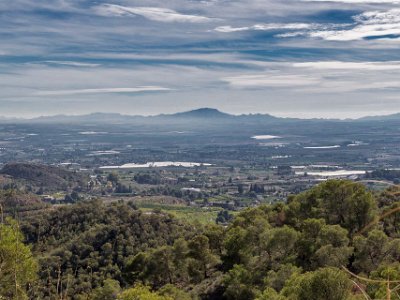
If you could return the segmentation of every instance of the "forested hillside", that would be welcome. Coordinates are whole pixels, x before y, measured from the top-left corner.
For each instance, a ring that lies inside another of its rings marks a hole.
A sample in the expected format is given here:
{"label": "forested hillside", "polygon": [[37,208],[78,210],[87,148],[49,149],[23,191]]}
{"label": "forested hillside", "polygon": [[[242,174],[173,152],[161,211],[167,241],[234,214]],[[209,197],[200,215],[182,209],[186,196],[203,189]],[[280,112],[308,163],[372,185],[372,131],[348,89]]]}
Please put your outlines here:
{"label": "forested hillside", "polygon": [[[287,202],[246,209],[237,214],[227,226],[185,223],[159,210],[145,212],[137,209],[133,203],[119,202],[84,201],[74,204],[46,209],[40,214],[36,213],[19,220],[4,219],[1,226],[0,265],[3,270],[0,274],[0,299],[182,299],[211,299],[304,300],[381,299],[391,294],[392,299],[400,299],[396,291],[400,273],[400,188],[394,187],[379,193],[370,193],[363,185],[348,181],[332,180],[323,183],[303,193],[288,197]],[[16,265],[26,267],[17,270]],[[394,281],[387,286],[386,280]]]}
{"label": "forested hillside", "polygon": [[0,174],[4,174],[12,177],[16,183],[22,182],[30,188],[27,189],[35,192],[42,188],[42,192],[45,192],[57,190],[66,190],[70,188],[86,186],[88,180],[87,176],[59,167],[40,164],[24,163],[8,163],[0,170]]}

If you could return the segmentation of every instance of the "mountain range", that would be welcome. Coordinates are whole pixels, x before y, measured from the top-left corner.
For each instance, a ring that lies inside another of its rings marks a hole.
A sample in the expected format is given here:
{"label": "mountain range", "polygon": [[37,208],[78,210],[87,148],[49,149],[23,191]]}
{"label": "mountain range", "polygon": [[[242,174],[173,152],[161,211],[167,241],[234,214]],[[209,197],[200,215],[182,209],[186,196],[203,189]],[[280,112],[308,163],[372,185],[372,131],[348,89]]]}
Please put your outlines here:
{"label": "mountain range", "polygon": [[308,121],[389,121],[400,120],[400,113],[382,116],[369,116],[357,119],[348,119],[344,120],[334,119],[310,119],[288,118],[276,117],[269,114],[248,114],[234,115],[223,112],[213,108],[201,108],[197,109],[173,114],[161,114],[153,116],[131,115],[125,115],[117,113],[94,113],[83,115],[63,115],[45,116],[29,119],[0,117],[0,123],[51,123],[82,123],[93,124],[100,123],[113,124],[146,123],[177,123],[190,121],[197,122],[195,121],[222,122],[268,122],[299,121],[301,120]]}

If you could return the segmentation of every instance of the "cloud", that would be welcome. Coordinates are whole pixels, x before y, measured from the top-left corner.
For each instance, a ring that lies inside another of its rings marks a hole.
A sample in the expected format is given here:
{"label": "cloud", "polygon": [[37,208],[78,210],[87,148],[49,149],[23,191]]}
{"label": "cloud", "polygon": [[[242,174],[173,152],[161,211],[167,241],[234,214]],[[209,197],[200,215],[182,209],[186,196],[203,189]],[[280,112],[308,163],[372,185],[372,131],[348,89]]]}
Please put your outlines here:
{"label": "cloud", "polygon": [[181,14],[174,10],[166,8],[152,7],[129,7],[111,4],[104,4],[99,6],[94,9],[101,15],[110,16],[127,16],[138,15],[146,18],[153,21],[164,22],[179,22],[198,23],[202,23],[211,21],[212,19],[207,17],[195,15]]}
{"label": "cloud", "polygon": [[[230,33],[248,31],[266,31],[270,30],[285,31],[274,36],[278,38],[310,37],[330,41],[353,41],[369,39],[382,40],[400,40],[400,9],[392,9],[384,11],[368,11],[352,17],[353,23],[316,23],[312,22],[308,23],[262,23],[249,26],[234,27],[229,25],[216,27],[214,31],[225,33]],[[319,0],[302,0],[306,2],[332,2],[365,3],[369,3],[368,1],[348,0],[335,0],[331,1]],[[400,3],[400,0],[396,1],[389,1],[377,2],[375,3]]]}
{"label": "cloud", "polygon": [[266,31],[271,30],[286,30],[284,29],[292,30],[296,30],[309,29],[318,27],[318,25],[309,23],[264,23],[266,24],[261,23],[246,27],[240,27],[222,26],[216,27],[214,30],[218,32],[228,33],[233,32],[245,31],[252,30]]}
{"label": "cloud", "polygon": [[399,80],[396,79],[400,73],[400,61],[377,62],[369,61],[356,62],[336,61],[312,61],[310,62],[277,62],[271,63],[262,71],[249,74],[240,74],[236,76],[226,76],[221,78],[222,81],[228,83],[231,88],[242,90],[269,90],[271,94],[278,95],[286,93],[291,93],[295,95],[302,95],[305,97],[313,95],[328,95],[339,94],[345,97],[350,93],[362,93],[366,92],[377,95],[394,93],[399,91]]}
{"label": "cloud", "polygon": [[353,17],[355,23],[353,28],[346,30],[330,30],[314,31],[307,34],[312,37],[320,38],[331,41],[345,41],[360,40],[368,38],[373,38],[377,39],[391,37],[398,37],[400,34],[400,9],[393,9],[386,11],[375,11],[365,12],[359,15]]}
{"label": "cloud", "polygon": [[320,38],[330,34],[335,33],[342,32],[338,30],[340,29],[347,28],[353,26],[353,24],[349,24],[323,23],[263,23],[250,26],[241,27],[223,26],[216,27],[214,31],[223,33],[231,33],[249,31],[284,31],[281,33],[273,35],[276,38],[284,38],[307,37],[316,37]]}
{"label": "cloud", "polygon": [[342,3],[361,4],[396,4],[400,3],[400,1],[398,0],[301,0],[304,2],[335,2]]}
{"label": "cloud", "polygon": [[171,91],[171,89],[163,87],[155,86],[140,86],[142,87],[126,88],[109,88],[87,89],[64,90],[44,91],[36,92],[33,96],[68,96],[73,95],[92,94],[115,93],[135,93],[146,92],[167,91]]}
{"label": "cloud", "polygon": [[[200,105],[215,105],[224,110],[253,112],[260,109],[266,112],[305,111],[310,114],[318,108],[326,115],[335,113],[345,115],[358,114],[362,111],[398,110],[400,99],[391,103],[382,102],[385,97],[398,95],[399,90],[395,90],[400,73],[399,41],[386,33],[396,33],[398,22],[393,0],[329,0],[257,0],[239,1],[217,0],[104,0],[92,1],[70,0],[13,0],[0,2],[0,11],[7,10],[0,22],[0,34],[3,38],[0,46],[0,105],[3,114],[17,115],[23,113],[31,114],[76,113],[99,111],[113,111],[135,113],[157,113],[191,108]],[[172,88],[172,92],[156,92],[136,90],[148,86]],[[371,34],[375,29],[378,39],[370,40]],[[365,101],[374,105],[373,110]]]}
{"label": "cloud", "polygon": [[289,87],[310,86],[319,83],[319,79],[311,77],[302,75],[278,75],[258,74],[255,75],[244,75],[229,77],[222,78],[222,81],[227,82],[233,87],[242,88],[251,88],[274,87]]}
{"label": "cloud", "polygon": [[49,64],[60,65],[76,67],[96,67],[100,66],[100,64],[88,63],[77,62],[71,61],[43,61],[44,63]]}
{"label": "cloud", "polygon": [[218,26],[220,27],[216,27],[214,30],[218,32],[227,33],[235,32],[246,31],[251,29],[251,27],[240,27],[222,26]]}
{"label": "cloud", "polygon": [[26,11],[37,10],[62,11],[78,11],[68,0],[55,0],[51,1],[45,0],[38,0],[34,1],[28,0],[16,0],[12,1],[4,1],[0,2],[0,11]]}
{"label": "cloud", "polygon": [[395,70],[400,70],[400,61],[376,62],[354,62],[332,61],[318,61],[316,62],[310,62],[294,63],[293,66],[300,68],[306,68],[322,70],[364,70],[372,71]]}

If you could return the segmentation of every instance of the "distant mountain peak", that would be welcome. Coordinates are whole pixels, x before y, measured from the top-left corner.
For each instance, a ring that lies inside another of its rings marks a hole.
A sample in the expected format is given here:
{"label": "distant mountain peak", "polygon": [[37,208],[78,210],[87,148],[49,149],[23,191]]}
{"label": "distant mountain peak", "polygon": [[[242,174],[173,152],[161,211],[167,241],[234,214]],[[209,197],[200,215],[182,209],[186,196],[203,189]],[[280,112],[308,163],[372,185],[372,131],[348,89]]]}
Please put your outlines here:
{"label": "distant mountain peak", "polygon": [[232,115],[222,112],[217,109],[211,108],[200,108],[198,109],[197,109],[185,112],[178,113],[170,115],[170,116],[177,117],[186,117],[205,118],[221,118],[231,117]]}

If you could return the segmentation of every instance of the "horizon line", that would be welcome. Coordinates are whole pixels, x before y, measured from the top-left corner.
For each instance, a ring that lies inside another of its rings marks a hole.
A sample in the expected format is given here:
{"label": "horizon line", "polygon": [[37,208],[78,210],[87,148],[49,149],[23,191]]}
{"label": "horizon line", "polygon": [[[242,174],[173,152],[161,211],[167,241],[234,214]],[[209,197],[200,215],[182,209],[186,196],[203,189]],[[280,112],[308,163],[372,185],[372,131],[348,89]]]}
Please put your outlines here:
{"label": "horizon line", "polygon": [[369,115],[367,114],[363,116],[353,118],[349,117],[345,118],[332,117],[293,117],[281,116],[268,113],[253,112],[237,114],[238,113],[229,113],[224,111],[217,108],[207,107],[200,107],[182,111],[178,111],[171,113],[143,114],[126,114],[118,112],[106,112],[96,111],[87,113],[79,114],[58,114],[40,115],[32,117],[9,117],[0,115],[0,121],[5,120],[9,121],[18,120],[29,121],[38,120],[42,118],[67,117],[82,117],[99,114],[108,115],[118,115],[124,117],[140,117],[147,118],[165,116],[173,116],[179,114],[183,114],[203,110],[211,110],[227,115],[235,117],[244,116],[268,116],[281,119],[287,119],[310,120],[339,120],[343,121],[348,120],[358,120],[366,118],[375,118],[392,116],[400,114],[400,111],[386,114]]}

